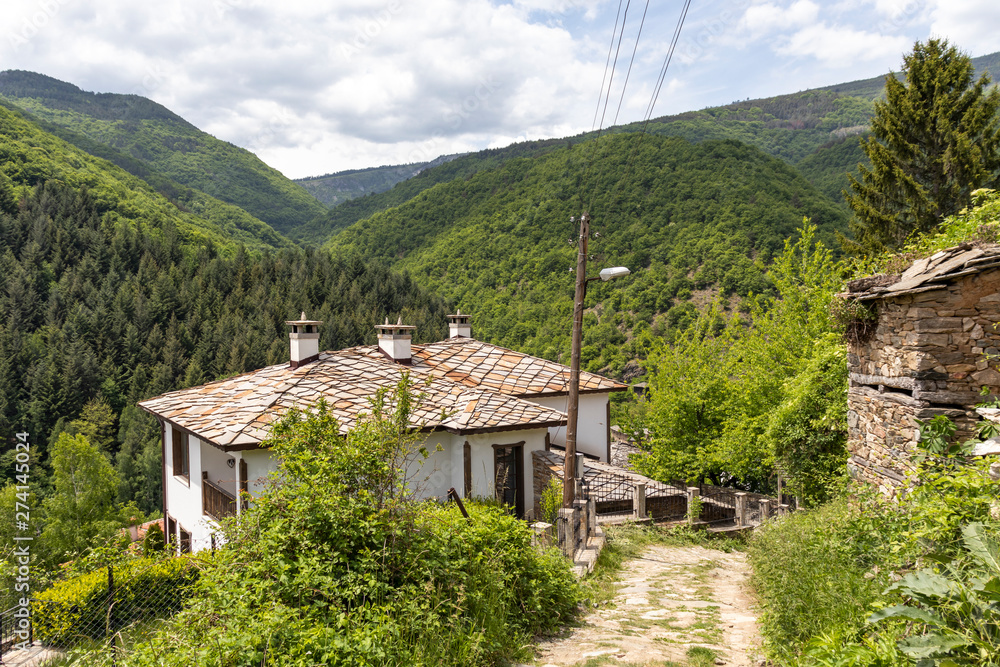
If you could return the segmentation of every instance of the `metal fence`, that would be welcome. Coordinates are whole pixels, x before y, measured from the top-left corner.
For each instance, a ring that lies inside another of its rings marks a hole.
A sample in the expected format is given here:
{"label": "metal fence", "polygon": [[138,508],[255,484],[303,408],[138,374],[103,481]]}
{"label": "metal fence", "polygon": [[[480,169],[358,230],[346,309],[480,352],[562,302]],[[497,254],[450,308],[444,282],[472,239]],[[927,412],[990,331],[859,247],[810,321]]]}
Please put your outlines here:
{"label": "metal fence", "polygon": [[13,629],[19,620],[14,617],[17,607],[0,612],[0,664],[43,664],[37,660],[28,660],[29,656],[44,655],[46,660],[59,656],[60,664],[101,667],[115,665],[136,643],[147,640],[162,620],[179,611],[189,594],[198,572],[191,557],[176,558],[137,558],[69,577],[31,599],[31,625],[30,650],[17,646]]}

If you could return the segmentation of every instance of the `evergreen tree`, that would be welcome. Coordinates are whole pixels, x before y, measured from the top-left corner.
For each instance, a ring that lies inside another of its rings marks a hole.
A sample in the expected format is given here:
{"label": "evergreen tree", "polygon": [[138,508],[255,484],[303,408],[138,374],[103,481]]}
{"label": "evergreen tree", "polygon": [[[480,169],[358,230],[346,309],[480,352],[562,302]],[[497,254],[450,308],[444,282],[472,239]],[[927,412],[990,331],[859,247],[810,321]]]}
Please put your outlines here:
{"label": "evergreen tree", "polygon": [[973,67],[970,58],[943,40],[930,39],[925,43],[916,42],[913,52],[904,57],[905,84],[890,74],[886,79],[886,101],[876,101],[871,136],[861,142],[872,166],[859,165],[860,179],[850,175],[851,192],[844,192],[855,217],[850,224],[856,240],[844,240],[847,247],[857,251],[900,247],[910,234],[930,232],[944,218],[970,205],[970,193],[981,186],[994,186],[1000,176],[1000,132],[997,115],[1000,93],[996,88],[989,90],[990,78],[985,74],[973,83]]}

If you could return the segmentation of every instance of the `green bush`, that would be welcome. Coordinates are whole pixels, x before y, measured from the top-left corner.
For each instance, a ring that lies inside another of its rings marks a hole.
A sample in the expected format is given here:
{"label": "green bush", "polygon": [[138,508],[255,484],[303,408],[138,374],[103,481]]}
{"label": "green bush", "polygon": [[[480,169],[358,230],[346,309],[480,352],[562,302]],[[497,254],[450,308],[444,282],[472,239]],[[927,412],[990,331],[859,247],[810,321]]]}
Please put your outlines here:
{"label": "green bush", "polygon": [[345,438],[324,404],[308,415],[293,413],[274,427],[269,444],[281,462],[272,487],[242,515],[239,524],[229,523],[224,547],[218,550],[186,609],[127,660],[132,667],[171,664],[236,667],[330,665],[492,665],[529,658],[526,649],[534,635],[554,630],[575,615],[580,592],[567,560],[556,550],[541,552],[531,546],[531,530],[504,507],[467,502],[468,520],[452,505],[415,501],[407,495],[402,469],[396,466],[402,451],[419,452],[420,444],[406,428],[406,411],[421,400],[405,381],[393,398],[380,392],[373,402],[372,417],[355,427]]}
{"label": "green bush", "polygon": [[161,560],[135,559],[112,567],[115,588],[113,598],[109,600],[109,581],[107,569],[101,569],[65,580],[38,594],[33,602],[33,625],[36,638],[47,645],[60,646],[71,644],[82,637],[97,639],[105,636],[109,629],[114,632],[136,621],[166,616],[179,610],[200,572],[188,556]]}
{"label": "green bush", "polygon": [[852,539],[865,536],[847,500],[841,499],[814,510],[804,510],[758,527],[750,542],[749,556],[753,569],[751,581],[760,600],[763,613],[760,620],[768,652],[782,663],[793,658],[807,641],[824,633],[839,632],[851,633],[864,625],[871,603],[880,599],[885,582],[873,575],[863,556],[873,545]]}

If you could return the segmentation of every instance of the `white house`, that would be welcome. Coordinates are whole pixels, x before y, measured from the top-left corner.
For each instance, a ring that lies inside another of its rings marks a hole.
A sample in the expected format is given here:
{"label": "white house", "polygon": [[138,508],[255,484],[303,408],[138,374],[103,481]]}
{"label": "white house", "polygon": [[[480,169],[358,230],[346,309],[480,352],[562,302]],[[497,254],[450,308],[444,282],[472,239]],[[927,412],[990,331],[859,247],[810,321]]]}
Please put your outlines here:
{"label": "white house", "polygon": [[[240,514],[244,508],[235,500],[243,490],[251,499],[262,491],[265,478],[278,466],[268,449],[261,447],[272,423],[291,407],[314,405],[323,397],[345,433],[370,409],[369,399],[378,389],[395,387],[404,372],[429,385],[420,385],[427,398],[412,418],[412,425],[428,433],[426,445],[432,456],[409,471],[423,497],[444,497],[451,487],[468,496],[497,495],[521,516],[534,504],[530,452],[564,444],[569,367],[472,339],[468,315],[451,315],[449,339],[420,346],[411,342],[414,326],[379,324],[378,344],[319,353],[319,322],[305,319],[290,321],[290,362],[215,382],[169,393],[138,403],[160,421],[162,435],[164,506],[168,538],[182,550],[199,550],[212,546],[219,519]],[[581,373],[577,451],[606,462],[611,452],[609,392],[627,390],[626,386],[595,374]]]}

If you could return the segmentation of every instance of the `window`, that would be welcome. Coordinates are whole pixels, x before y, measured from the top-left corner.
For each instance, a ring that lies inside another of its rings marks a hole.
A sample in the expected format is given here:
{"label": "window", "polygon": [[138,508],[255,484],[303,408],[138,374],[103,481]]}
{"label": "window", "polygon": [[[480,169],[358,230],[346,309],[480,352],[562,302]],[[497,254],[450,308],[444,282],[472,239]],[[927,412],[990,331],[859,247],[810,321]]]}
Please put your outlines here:
{"label": "window", "polygon": [[190,464],[188,435],[182,432],[178,429],[174,428],[172,431],[172,449],[173,471],[174,476],[183,477],[189,480],[190,470]]}

